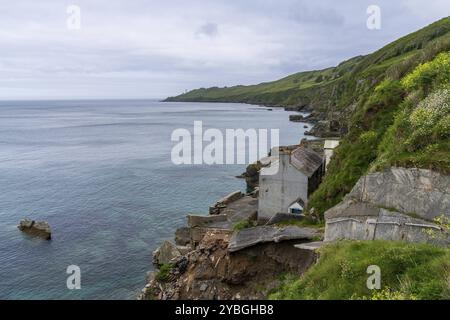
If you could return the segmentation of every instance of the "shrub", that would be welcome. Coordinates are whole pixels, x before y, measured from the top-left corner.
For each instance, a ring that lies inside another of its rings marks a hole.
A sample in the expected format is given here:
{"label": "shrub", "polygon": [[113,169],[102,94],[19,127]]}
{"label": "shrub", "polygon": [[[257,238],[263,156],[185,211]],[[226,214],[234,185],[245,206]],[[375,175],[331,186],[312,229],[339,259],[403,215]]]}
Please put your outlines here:
{"label": "shrub", "polygon": [[172,270],[173,266],[170,264],[164,264],[162,265],[161,265],[158,272],[155,277],[157,281],[164,282],[165,282],[169,281],[170,275],[170,271]]}
{"label": "shrub", "polygon": [[250,228],[255,227],[257,226],[257,222],[253,220],[246,219],[240,221],[235,224],[234,223],[233,230],[235,231],[239,231]]}
{"label": "shrub", "polygon": [[439,54],[435,59],[429,62],[420,65],[411,73],[402,80],[402,84],[406,89],[411,90],[418,89],[422,89],[426,92],[428,92],[432,86],[448,86],[450,82],[450,52],[445,52]]}
{"label": "shrub", "polygon": [[[410,127],[410,137],[405,141],[409,151],[416,150],[437,140],[441,137],[445,137],[448,133],[449,124],[445,121],[449,118],[450,112],[450,91],[447,89],[442,89],[430,94],[427,98],[423,100],[415,110],[413,110],[408,120]],[[436,136],[432,134],[436,132]]]}
{"label": "shrub", "polygon": [[362,133],[360,136],[360,141],[365,144],[369,144],[375,142],[377,138],[377,133],[374,131],[369,131]]}

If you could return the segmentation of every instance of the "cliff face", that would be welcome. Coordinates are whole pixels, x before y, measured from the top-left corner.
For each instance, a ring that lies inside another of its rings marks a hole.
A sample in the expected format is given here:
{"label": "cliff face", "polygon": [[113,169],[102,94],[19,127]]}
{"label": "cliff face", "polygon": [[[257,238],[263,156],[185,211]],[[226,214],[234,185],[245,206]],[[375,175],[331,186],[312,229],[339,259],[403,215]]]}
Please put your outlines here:
{"label": "cliff face", "polygon": [[150,274],[148,284],[144,290],[141,299],[175,300],[182,299],[218,300],[235,299],[266,299],[269,292],[280,285],[281,277],[287,273],[299,276],[305,272],[316,260],[316,255],[312,252],[295,248],[292,241],[277,243],[262,244],[231,254],[228,249],[231,233],[216,231],[208,231],[196,249],[183,256],[176,259],[172,264],[169,271],[163,277],[159,274]]}

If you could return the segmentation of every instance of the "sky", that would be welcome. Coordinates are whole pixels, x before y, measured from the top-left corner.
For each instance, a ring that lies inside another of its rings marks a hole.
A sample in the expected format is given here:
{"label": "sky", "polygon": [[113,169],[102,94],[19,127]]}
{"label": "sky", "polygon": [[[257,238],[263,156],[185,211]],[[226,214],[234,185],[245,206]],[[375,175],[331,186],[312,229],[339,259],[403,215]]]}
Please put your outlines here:
{"label": "sky", "polygon": [[[417,30],[439,19],[450,15],[450,0],[313,0],[159,0],[1,0],[0,8],[0,100],[59,99],[160,99],[200,87],[243,85],[275,80],[296,72],[330,67],[354,56],[370,53],[406,34]],[[366,24],[369,17],[367,10],[371,4],[380,7],[380,29],[369,29]]]}

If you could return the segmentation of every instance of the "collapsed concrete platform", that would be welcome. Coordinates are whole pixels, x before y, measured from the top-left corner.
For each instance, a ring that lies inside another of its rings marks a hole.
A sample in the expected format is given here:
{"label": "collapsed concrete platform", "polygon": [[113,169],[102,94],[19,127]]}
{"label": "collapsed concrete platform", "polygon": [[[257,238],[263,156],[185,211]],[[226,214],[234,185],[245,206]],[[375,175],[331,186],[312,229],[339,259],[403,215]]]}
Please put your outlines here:
{"label": "collapsed concrete platform", "polygon": [[283,241],[296,240],[301,240],[310,241],[321,235],[319,230],[311,228],[306,228],[295,226],[280,227],[274,225],[270,226],[261,226],[242,230],[233,234],[228,247],[229,252],[236,252],[263,243],[273,242],[278,243]]}

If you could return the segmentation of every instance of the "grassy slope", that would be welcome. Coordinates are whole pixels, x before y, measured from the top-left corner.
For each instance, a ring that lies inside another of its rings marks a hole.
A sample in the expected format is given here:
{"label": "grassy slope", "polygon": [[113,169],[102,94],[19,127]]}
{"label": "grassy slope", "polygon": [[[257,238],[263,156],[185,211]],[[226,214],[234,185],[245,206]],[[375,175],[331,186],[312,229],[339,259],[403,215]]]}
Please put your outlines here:
{"label": "grassy slope", "polygon": [[[302,300],[309,299],[331,299],[336,300],[359,299],[450,299],[450,248],[440,248],[424,244],[419,245],[395,242],[379,241],[369,242],[342,242],[322,248],[320,261],[309,270],[301,279],[289,280],[272,294],[269,298],[280,299]],[[367,268],[372,265],[380,266],[381,272],[381,290],[370,291],[367,287],[366,282],[368,278]]]}

